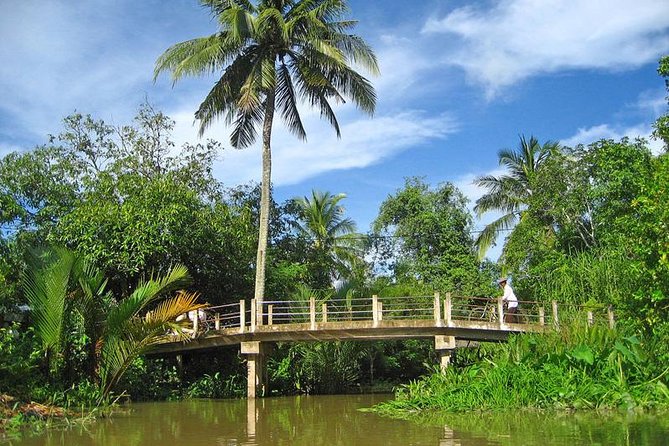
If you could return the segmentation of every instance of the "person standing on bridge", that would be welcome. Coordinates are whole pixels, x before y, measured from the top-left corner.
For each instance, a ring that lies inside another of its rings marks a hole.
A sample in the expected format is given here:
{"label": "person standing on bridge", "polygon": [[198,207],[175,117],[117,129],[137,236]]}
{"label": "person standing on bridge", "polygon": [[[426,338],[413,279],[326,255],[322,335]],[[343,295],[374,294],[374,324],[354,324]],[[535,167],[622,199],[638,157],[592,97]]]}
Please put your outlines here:
{"label": "person standing on bridge", "polygon": [[498,283],[503,290],[503,295],[502,300],[504,303],[505,308],[504,313],[504,323],[516,323],[517,319],[516,314],[518,306],[518,300],[506,277],[498,279]]}

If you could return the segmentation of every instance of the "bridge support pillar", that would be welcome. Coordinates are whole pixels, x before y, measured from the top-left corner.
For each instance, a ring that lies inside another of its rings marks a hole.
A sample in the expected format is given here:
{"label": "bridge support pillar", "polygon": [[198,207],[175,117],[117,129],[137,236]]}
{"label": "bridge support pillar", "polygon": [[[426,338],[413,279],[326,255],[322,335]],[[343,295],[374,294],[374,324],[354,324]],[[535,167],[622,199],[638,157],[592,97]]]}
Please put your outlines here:
{"label": "bridge support pillar", "polygon": [[435,349],[438,355],[442,372],[445,372],[448,367],[450,363],[451,357],[456,347],[456,341],[454,336],[437,335],[435,338]]}
{"label": "bridge support pillar", "polygon": [[271,344],[258,341],[247,341],[241,343],[241,353],[246,356],[247,362],[247,397],[252,399],[261,396],[267,395],[269,391],[268,382],[268,377],[266,363],[266,359],[271,350]]}

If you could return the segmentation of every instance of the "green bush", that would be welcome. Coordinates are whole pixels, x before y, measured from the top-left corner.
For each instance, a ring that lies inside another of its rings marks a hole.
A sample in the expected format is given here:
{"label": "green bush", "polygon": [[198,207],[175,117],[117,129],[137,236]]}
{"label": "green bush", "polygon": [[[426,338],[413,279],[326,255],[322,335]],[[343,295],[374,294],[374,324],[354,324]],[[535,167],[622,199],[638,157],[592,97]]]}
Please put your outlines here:
{"label": "green bush", "polygon": [[191,383],[185,392],[185,396],[189,398],[234,398],[244,396],[246,391],[246,377],[238,375],[232,375],[224,378],[219,371],[213,375],[206,374],[197,380]]}
{"label": "green bush", "polygon": [[656,374],[657,368],[653,366],[655,358],[650,353],[650,344],[641,342],[636,336],[629,336],[600,327],[584,328],[575,327],[543,335],[527,335],[512,337],[507,344],[499,344],[491,354],[482,361],[459,368],[451,367],[443,374],[436,370],[433,374],[404,386],[397,391],[396,399],[378,406],[377,411],[384,413],[395,413],[419,409],[438,409],[456,412],[475,410],[504,410],[520,408],[610,408],[633,409],[669,405],[669,392],[666,373]]}

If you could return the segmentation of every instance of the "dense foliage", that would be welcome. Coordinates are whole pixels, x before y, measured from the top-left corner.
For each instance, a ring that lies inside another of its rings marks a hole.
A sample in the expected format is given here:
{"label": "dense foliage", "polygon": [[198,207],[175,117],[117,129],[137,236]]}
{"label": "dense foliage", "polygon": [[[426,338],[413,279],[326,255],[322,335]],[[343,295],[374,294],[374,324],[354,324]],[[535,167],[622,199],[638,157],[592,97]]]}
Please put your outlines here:
{"label": "dense foliage", "polygon": [[481,269],[474,252],[471,235],[473,220],[466,206],[467,200],[456,187],[448,182],[433,189],[420,178],[407,178],[403,189],[390,196],[381,204],[379,215],[373,224],[376,258],[382,271],[388,272],[397,285],[408,284],[427,290],[448,290],[463,295],[490,295],[495,291],[489,288],[495,277],[486,269]]}
{"label": "dense foliage", "polygon": [[[615,307],[618,331],[576,328],[544,336],[528,336],[458,355],[447,374],[435,373],[402,389],[390,410],[432,407],[455,410],[531,407],[651,407],[668,404],[669,316],[669,153],[651,153],[646,140],[603,140],[572,148],[522,138],[518,151],[500,151],[501,163],[510,169],[507,175],[478,179],[490,193],[477,203],[477,211],[500,210],[507,212],[477,244],[472,215],[463,194],[450,182],[434,186],[413,177],[382,203],[370,234],[359,234],[343,208],[345,195],[314,191],[284,203],[270,202],[266,296],[300,305],[315,297],[319,305],[336,296],[350,307],[353,297],[404,296],[417,305],[430,305],[434,291],[464,296],[495,296],[494,280],[503,271],[511,276],[520,299]],[[176,148],[170,138],[173,120],[143,104],[134,123],[116,128],[79,113],[65,119],[63,132],[33,150],[11,153],[0,160],[0,361],[0,388],[22,399],[74,406],[95,404],[113,391],[138,399],[243,396],[245,389],[244,361],[235,348],[170,357],[144,357],[147,347],[169,331],[179,332],[176,316],[203,303],[220,304],[252,298],[262,190],[256,185],[223,186],[212,174],[220,145],[213,141]],[[429,372],[435,357],[431,341],[279,344],[268,361],[273,393],[330,393],[392,386]],[[480,261],[478,253],[496,234],[505,235],[500,262]],[[663,122],[656,122],[656,134],[662,139]],[[667,77],[665,58],[659,72]],[[192,281],[183,283],[186,268]]]}
{"label": "dense foliage", "polygon": [[[500,151],[500,161],[510,172],[499,177],[482,177],[477,182],[488,191],[477,203],[478,211],[499,210],[505,215],[488,226],[477,242],[482,249],[503,229],[510,230],[504,240],[501,268],[513,276],[514,288],[521,299],[548,302],[552,300],[584,305],[613,305],[618,316],[617,331],[574,328],[546,335],[517,337],[505,345],[496,346],[472,362],[459,361],[444,374],[436,373],[402,388],[396,401],[380,406],[378,410],[395,414],[416,409],[435,408],[456,411],[479,409],[513,409],[522,407],[579,408],[644,408],[669,405],[668,377],[669,347],[669,243],[667,227],[669,220],[669,157],[666,134],[667,114],[656,120],[654,136],[665,143],[663,153],[652,154],[647,141],[640,139],[603,140],[572,148],[550,144],[548,150],[531,137],[529,145],[523,137],[518,151]],[[669,58],[660,60],[659,74],[667,79]]]}
{"label": "dense foliage", "polygon": [[379,73],[376,57],[370,46],[359,36],[350,33],[357,23],[347,17],[348,5],[346,0],[304,0],[240,1],[201,0],[201,4],[211,12],[219,29],[215,34],[175,44],[163,53],[156,62],[154,79],[162,72],[170,72],[175,83],[185,76],[220,73],[219,79],[195,112],[195,118],[200,121],[200,133],[218,119],[223,117],[232,128],[230,143],[235,148],[246,148],[258,139],[258,130],[262,129],[262,171],[258,243],[255,267],[255,298],[261,303],[265,296],[266,259],[268,250],[271,191],[271,140],[275,114],[281,117],[289,131],[301,139],[307,139],[298,104],[302,102],[316,108],[340,136],[340,127],[332,106],[332,102],[344,102],[346,97],[363,112],[373,114],[376,103],[376,94],[371,83],[355,70],[365,70],[373,74]]}
{"label": "dense foliage", "polygon": [[438,409],[449,411],[488,410],[506,410],[522,408],[579,409],[621,408],[626,410],[669,405],[669,389],[662,379],[668,370],[654,360],[652,346],[642,344],[638,338],[599,327],[573,327],[546,335],[525,335],[512,338],[509,342],[482,354],[475,363],[449,369],[444,373],[438,373],[401,387],[396,399],[377,407],[378,411],[393,414],[403,410]]}

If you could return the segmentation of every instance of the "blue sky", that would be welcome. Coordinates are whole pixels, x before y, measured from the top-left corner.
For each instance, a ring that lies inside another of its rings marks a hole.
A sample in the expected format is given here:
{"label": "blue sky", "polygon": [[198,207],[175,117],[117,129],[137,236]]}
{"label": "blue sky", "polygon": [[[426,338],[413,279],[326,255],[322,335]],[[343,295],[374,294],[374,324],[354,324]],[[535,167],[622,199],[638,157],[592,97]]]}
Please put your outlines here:
{"label": "blue sky", "polygon": [[[298,141],[277,125],[273,143],[275,198],[280,201],[318,189],[349,195],[344,204],[361,231],[366,231],[384,199],[403,185],[406,176],[424,176],[430,184],[453,181],[472,201],[482,193],[471,184],[476,175],[498,173],[497,150],[517,145],[520,133],[572,145],[607,138],[649,136],[651,122],[667,109],[663,84],[656,72],[658,58],[669,53],[669,0],[531,0],[453,1],[350,0],[352,16],[361,21],[356,31],[373,46],[380,60],[381,76],[372,79],[379,97],[375,118],[364,117],[348,104],[337,108],[343,135],[340,141],[314,111],[304,110],[308,142]],[[113,124],[127,124],[145,98],[177,121],[173,137],[178,143],[198,141],[192,113],[216,80],[212,77],[184,80],[173,88],[167,76],[151,82],[155,59],[173,43],[215,32],[215,24],[195,0],[4,0],[0,1],[0,149],[0,156],[14,150],[25,150],[46,142],[47,134],[59,132],[62,118],[77,109]],[[204,136],[222,141],[226,148],[216,166],[216,176],[228,186],[260,179],[260,147],[239,151],[228,148],[228,130],[221,123],[212,127]],[[476,223],[480,227],[493,216]]]}

